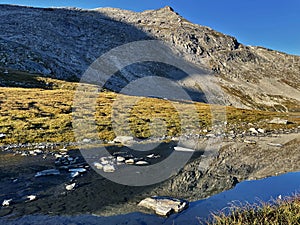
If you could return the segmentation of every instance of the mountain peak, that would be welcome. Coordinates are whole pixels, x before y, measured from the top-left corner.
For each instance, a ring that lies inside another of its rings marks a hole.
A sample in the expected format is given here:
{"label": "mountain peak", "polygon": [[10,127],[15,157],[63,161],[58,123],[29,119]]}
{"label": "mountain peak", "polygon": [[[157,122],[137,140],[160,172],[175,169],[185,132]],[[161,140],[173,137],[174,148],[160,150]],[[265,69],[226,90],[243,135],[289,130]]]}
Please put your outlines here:
{"label": "mountain peak", "polygon": [[165,7],[161,9],[167,10],[173,12],[174,12],[174,9],[173,8],[169,6],[165,6]]}

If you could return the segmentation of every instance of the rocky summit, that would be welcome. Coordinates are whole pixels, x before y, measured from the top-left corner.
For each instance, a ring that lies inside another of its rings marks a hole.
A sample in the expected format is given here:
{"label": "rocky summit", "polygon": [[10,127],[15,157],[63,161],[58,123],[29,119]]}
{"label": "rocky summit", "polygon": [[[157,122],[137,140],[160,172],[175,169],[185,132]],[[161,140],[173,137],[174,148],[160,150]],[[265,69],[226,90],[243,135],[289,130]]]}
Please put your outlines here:
{"label": "rocky summit", "polygon": [[[162,40],[178,50],[180,56],[189,62],[211,72],[211,76],[216,76],[216,81],[225,93],[226,103],[237,107],[278,111],[299,111],[300,93],[300,57],[291,55],[261,47],[246,46],[238,42],[236,38],[226,35],[204,26],[191,23],[176,13],[172,8],[168,7],[156,10],[150,10],[138,13],[119,9],[107,8],[88,10],[73,8],[36,8],[6,5],[0,5],[1,22],[0,27],[0,68],[2,73],[7,73],[7,70],[12,69],[41,74],[60,79],[78,80],[94,60],[115,47],[128,43],[141,40]],[[145,69],[145,65],[137,65],[120,70],[116,81],[107,87],[117,91],[130,81],[142,76],[171,73],[175,69],[163,64],[150,65],[150,69]],[[188,88],[200,93],[202,85],[193,80],[184,84]],[[4,86],[1,81],[0,85]]]}

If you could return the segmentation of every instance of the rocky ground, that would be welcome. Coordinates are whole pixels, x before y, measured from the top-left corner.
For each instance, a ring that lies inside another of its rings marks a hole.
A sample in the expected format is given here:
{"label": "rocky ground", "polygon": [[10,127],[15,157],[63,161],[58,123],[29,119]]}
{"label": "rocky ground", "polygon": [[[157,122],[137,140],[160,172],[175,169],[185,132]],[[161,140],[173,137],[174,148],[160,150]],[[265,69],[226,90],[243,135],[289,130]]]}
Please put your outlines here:
{"label": "rocky ground", "polygon": [[[12,199],[8,206],[1,206],[0,215],[17,217],[30,214],[65,215],[74,215],[90,213],[107,216],[139,211],[148,212],[136,205],[143,199],[150,196],[168,196],[193,201],[201,199],[234,187],[237,183],[247,179],[256,179],[288,172],[300,170],[298,162],[300,158],[299,151],[300,136],[299,135],[299,128],[291,130],[256,134],[247,134],[243,135],[231,134],[231,138],[227,137],[222,139],[221,147],[217,154],[207,155],[205,160],[209,160],[209,167],[205,168],[199,167],[204,159],[201,146],[215,137],[203,138],[199,141],[198,149],[189,162],[178,174],[161,183],[143,187],[131,187],[114,183],[104,178],[94,171],[81,155],[79,150],[70,150],[66,153],[64,148],[50,151],[43,150],[34,152],[26,150],[28,157],[24,153],[24,149],[16,154],[14,150],[2,151],[0,159],[1,183],[1,201]],[[164,144],[153,154],[165,159],[177,142],[171,142]],[[59,171],[59,175],[45,176],[37,176],[37,172],[53,169]],[[124,147],[114,146],[111,154],[124,151]],[[75,176],[69,170],[73,168],[81,169],[80,173]],[[145,160],[152,164],[158,162],[153,159],[146,158]],[[36,196],[36,199],[30,200],[27,196]]]}

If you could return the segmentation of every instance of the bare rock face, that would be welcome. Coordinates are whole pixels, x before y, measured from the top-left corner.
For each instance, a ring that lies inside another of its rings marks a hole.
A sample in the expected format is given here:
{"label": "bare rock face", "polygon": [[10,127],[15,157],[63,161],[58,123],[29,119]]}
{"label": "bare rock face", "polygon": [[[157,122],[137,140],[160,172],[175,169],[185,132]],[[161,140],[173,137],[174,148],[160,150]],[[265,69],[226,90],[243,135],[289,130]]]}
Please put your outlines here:
{"label": "bare rock face", "polygon": [[168,216],[173,213],[179,213],[183,211],[184,209],[188,208],[188,202],[183,200],[176,199],[163,197],[150,197],[152,198],[147,198],[141,201],[138,205],[142,207],[144,207],[151,210],[154,210],[157,215],[164,216]]}
{"label": "bare rock face", "polygon": [[[216,81],[222,88],[226,95],[226,102],[232,106],[278,111],[299,111],[300,95],[300,57],[286,54],[261,47],[246,46],[238,42],[236,38],[221,33],[204,26],[193,24],[179,15],[170,7],[138,13],[125,10],[106,8],[91,10],[54,8],[43,9],[5,5],[0,5],[0,13],[2,20],[0,38],[0,68],[23,70],[46,75],[62,79],[78,79],[93,61],[106,52],[118,46],[134,41],[155,39],[162,40],[176,48],[184,59],[202,68],[210,70],[216,75]],[[172,76],[177,70],[167,65],[146,63],[141,65],[133,65],[121,70],[114,80],[106,87],[118,91],[129,82],[143,76],[153,75]],[[191,81],[185,86],[195,91],[195,87],[203,85]],[[201,94],[201,90],[196,88],[196,92]]]}

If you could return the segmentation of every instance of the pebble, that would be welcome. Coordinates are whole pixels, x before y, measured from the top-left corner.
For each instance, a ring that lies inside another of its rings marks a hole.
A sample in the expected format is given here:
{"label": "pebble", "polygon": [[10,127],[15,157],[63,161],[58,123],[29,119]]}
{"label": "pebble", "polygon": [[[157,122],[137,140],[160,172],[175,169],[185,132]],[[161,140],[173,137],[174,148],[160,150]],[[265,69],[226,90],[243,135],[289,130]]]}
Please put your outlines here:
{"label": "pebble", "polygon": [[134,159],[129,159],[124,161],[126,162],[124,163],[129,164],[134,164],[135,160],[134,162]]}
{"label": "pebble", "polygon": [[37,199],[37,196],[35,195],[29,195],[26,197],[28,200],[29,201],[33,201]]}
{"label": "pebble", "polygon": [[139,165],[149,165],[149,163],[145,161],[138,161],[134,164]]}
{"label": "pebble", "polygon": [[74,190],[74,189],[76,185],[76,183],[71,183],[73,184],[66,185],[66,190],[69,191]]}

